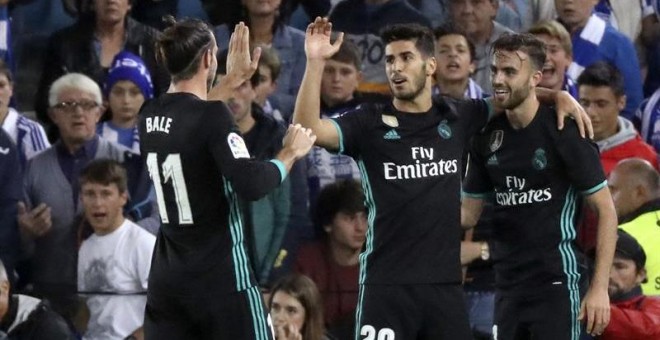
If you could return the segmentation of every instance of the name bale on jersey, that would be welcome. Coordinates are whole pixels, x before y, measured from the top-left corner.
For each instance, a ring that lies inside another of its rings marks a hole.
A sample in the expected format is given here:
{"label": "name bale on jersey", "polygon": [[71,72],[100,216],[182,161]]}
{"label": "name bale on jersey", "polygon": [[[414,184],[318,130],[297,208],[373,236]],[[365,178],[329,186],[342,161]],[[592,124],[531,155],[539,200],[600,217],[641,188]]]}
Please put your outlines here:
{"label": "name bale on jersey", "polygon": [[413,163],[409,164],[398,164],[391,162],[387,162],[383,163],[383,171],[385,179],[389,180],[410,179],[415,179],[442,176],[446,174],[458,173],[458,163],[456,159],[444,160],[446,159],[434,160],[434,148],[416,147],[412,147],[411,151]]}
{"label": "name bale on jersey", "polygon": [[172,122],[172,118],[159,116],[152,117],[146,117],[146,129],[147,133],[156,132],[161,132],[169,134],[169,130]]}

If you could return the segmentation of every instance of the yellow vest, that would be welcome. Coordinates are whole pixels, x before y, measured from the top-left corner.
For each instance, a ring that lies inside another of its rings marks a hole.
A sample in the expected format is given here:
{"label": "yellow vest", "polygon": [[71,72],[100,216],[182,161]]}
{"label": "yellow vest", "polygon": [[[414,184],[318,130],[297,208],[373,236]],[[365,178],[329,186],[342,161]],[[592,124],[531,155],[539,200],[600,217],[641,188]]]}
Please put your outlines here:
{"label": "yellow vest", "polygon": [[635,238],[645,251],[646,255],[646,267],[648,282],[641,285],[644,295],[660,295],[660,227],[658,224],[658,219],[660,216],[660,211],[652,211],[642,214],[633,220],[619,226],[623,230]]}

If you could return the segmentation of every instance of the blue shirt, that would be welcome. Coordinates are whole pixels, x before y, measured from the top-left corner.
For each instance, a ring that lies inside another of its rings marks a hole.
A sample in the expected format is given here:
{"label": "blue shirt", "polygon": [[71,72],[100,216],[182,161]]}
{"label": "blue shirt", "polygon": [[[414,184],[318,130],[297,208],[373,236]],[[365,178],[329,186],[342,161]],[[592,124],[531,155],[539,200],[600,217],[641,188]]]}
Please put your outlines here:
{"label": "blue shirt", "polygon": [[621,113],[625,118],[631,118],[641,102],[643,98],[640,68],[635,48],[629,39],[593,13],[585,27],[581,29],[572,35],[573,53],[573,61],[567,72],[571,78],[577,79],[586,67],[598,61],[605,61],[610,63],[618,69],[623,74],[626,99],[626,106]]}
{"label": "blue shirt", "polygon": [[637,130],[640,132],[641,136],[645,142],[651,145],[655,148],[656,152],[660,153],[660,89],[659,87],[651,97],[643,101],[633,118],[633,122]]}

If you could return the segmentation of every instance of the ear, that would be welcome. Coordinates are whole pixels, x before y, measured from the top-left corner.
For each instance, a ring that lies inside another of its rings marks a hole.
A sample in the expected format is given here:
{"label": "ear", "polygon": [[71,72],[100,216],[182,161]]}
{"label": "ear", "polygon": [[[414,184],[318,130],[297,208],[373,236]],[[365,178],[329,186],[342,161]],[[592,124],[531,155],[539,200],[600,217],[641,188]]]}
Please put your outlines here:
{"label": "ear", "polygon": [[358,71],[357,74],[356,78],[357,78],[358,83],[362,83],[364,75],[363,74],[361,71]]}
{"label": "ear", "polygon": [[435,74],[437,66],[437,62],[434,56],[432,56],[427,59],[427,66],[426,75],[429,76],[433,77]]}
{"label": "ear", "polygon": [[470,64],[468,70],[469,68],[469,72],[470,76],[474,74],[475,71],[477,66],[476,67],[476,62],[473,60]]}
{"label": "ear", "polygon": [[538,70],[534,71],[533,71],[531,78],[531,80],[533,87],[535,87],[539,84],[543,77],[543,75],[542,71]]}
{"label": "ear", "polygon": [[647,273],[645,268],[643,268],[639,270],[636,276],[635,281],[638,285],[647,281]]}
{"label": "ear", "polygon": [[332,230],[332,229],[331,225],[327,224],[328,225],[324,225],[323,228],[324,231],[329,234]]}
{"label": "ear", "polygon": [[108,108],[104,105],[105,103],[98,107],[97,112],[95,119],[95,122],[98,123],[100,119],[103,115],[104,113],[107,109]]}
{"label": "ear", "polygon": [[621,111],[625,108],[626,104],[626,100],[627,98],[625,94],[623,95],[621,95],[617,100],[617,106],[619,110],[620,111]]}
{"label": "ear", "polygon": [[0,296],[4,295],[8,296],[9,288],[10,288],[9,281],[5,280],[1,282],[0,283]]}
{"label": "ear", "polygon": [[120,194],[120,198],[121,200],[122,206],[125,206],[128,201],[128,190],[125,190],[124,192]]}

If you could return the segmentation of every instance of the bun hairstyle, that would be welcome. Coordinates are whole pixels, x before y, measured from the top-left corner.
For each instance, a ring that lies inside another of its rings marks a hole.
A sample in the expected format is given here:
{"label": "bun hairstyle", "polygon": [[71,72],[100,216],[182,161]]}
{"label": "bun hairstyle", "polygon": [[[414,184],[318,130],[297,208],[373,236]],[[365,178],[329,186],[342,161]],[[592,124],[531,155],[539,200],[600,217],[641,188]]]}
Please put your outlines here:
{"label": "bun hairstyle", "polygon": [[162,19],[167,26],[156,42],[156,60],[165,67],[171,75],[174,82],[184,80],[191,79],[198,69],[201,58],[205,51],[212,48],[215,41],[210,27],[203,20],[187,18],[177,22],[173,17],[168,15]]}

